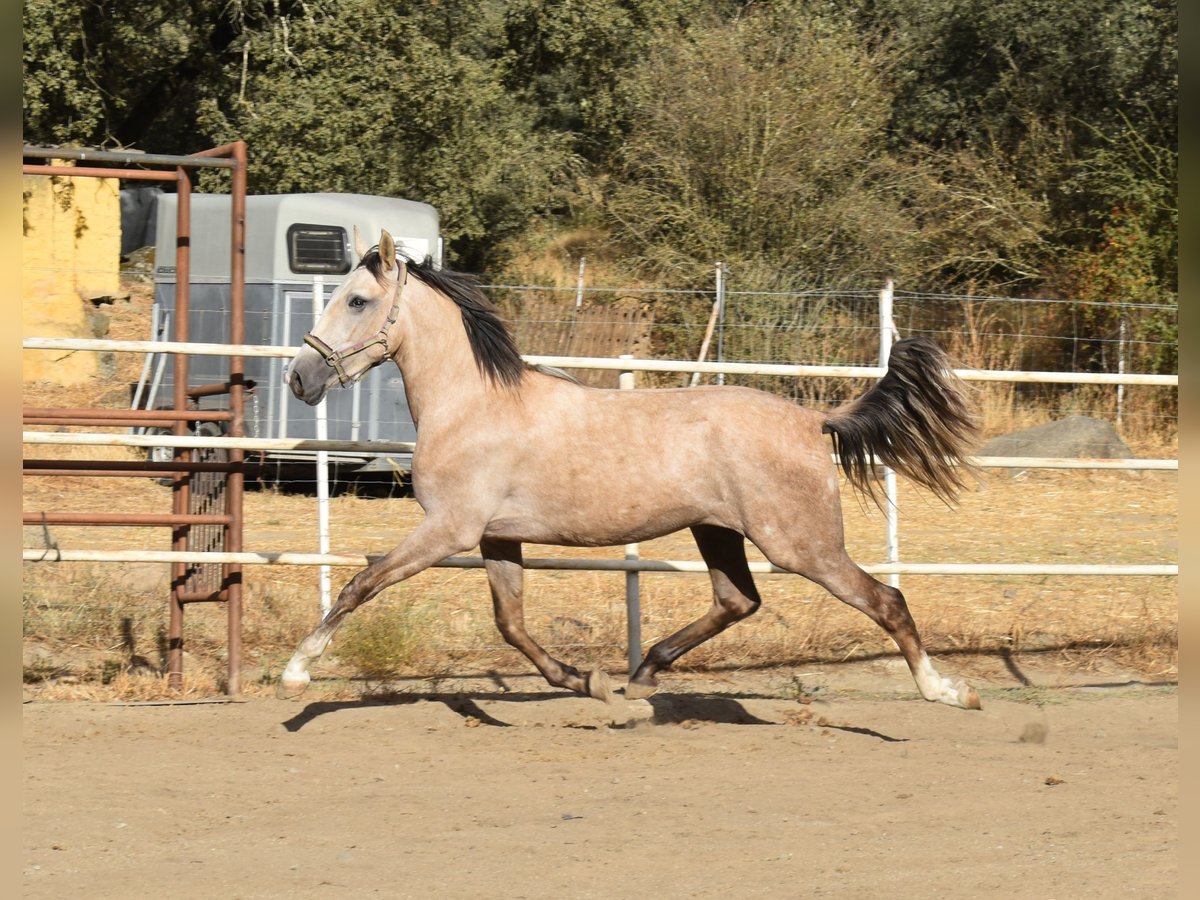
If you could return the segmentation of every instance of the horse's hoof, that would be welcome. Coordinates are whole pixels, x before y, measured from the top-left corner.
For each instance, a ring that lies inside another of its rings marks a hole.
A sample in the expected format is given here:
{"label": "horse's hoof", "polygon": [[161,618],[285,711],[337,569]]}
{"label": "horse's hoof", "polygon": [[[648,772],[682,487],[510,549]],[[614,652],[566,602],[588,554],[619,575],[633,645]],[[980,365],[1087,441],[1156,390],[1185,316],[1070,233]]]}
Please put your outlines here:
{"label": "horse's hoof", "polygon": [[645,700],[656,693],[658,686],[653,684],[649,685],[638,682],[630,681],[625,688],[624,695],[627,700]]}
{"label": "horse's hoof", "polygon": [[276,695],[278,699],[293,699],[302,695],[309,685],[311,678],[306,671],[302,676],[282,677],[276,687]]}
{"label": "horse's hoof", "polygon": [[981,701],[980,696],[977,690],[964,682],[959,684],[958,697],[962,708],[972,710],[981,710]]}
{"label": "horse's hoof", "polygon": [[948,679],[944,682],[945,686],[941,700],[948,705],[964,709],[981,710],[981,702],[978,691],[964,681],[960,680],[951,684]]}
{"label": "horse's hoof", "polygon": [[587,673],[585,677],[585,686],[588,696],[606,703],[614,703],[616,698],[613,692],[607,674],[602,670],[596,669]]}

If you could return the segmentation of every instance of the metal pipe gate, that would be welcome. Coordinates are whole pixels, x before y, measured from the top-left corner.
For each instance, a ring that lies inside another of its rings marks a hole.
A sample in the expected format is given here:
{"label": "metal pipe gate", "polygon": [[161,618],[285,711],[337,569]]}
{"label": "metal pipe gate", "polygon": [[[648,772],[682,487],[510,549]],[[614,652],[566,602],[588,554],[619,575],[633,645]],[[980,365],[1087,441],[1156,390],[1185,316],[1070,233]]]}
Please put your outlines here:
{"label": "metal pipe gate", "polygon": [[[172,508],[169,514],[121,513],[23,512],[23,524],[124,525],[170,527],[173,551],[242,553],[245,450],[237,447],[222,449],[175,447],[171,462],[23,460],[23,474],[41,476],[75,476],[172,477]],[[178,280],[174,340],[187,343],[191,221],[190,204],[195,174],[198,169],[229,170],[231,177],[232,218],[231,261],[230,344],[244,344],[245,227],[247,156],[245,143],[240,141],[188,155],[179,156],[76,149],[23,147],[23,165],[23,175],[117,178],[123,180],[174,182],[178,196],[176,258]],[[24,409],[22,418],[27,425],[125,427],[170,426],[174,436],[186,437],[192,422],[223,422],[230,437],[243,437],[246,383],[243,357],[231,356],[227,383],[188,388],[188,355],[175,355],[174,393],[170,410],[56,409]],[[184,607],[191,602],[224,602],[228,620],[228,695],[241,693],[242,564],[172,562],[167,663],[169,688],[182,688]],[[204,411],[188,408],[199,396],[228,394],[228,410]],[[72,160],[90,165],[60,165],[57,160]]]}

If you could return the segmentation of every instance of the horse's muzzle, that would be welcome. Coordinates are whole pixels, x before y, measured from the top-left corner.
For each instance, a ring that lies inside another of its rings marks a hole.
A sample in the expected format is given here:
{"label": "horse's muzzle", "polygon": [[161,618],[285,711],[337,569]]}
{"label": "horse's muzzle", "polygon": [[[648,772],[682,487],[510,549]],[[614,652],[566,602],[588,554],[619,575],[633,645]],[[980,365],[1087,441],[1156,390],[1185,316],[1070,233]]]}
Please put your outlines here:
{"label": "horse's muzzle", "polygon": [[291,361],[284,374],[285,382],[296,397],[311,406],[315,406],[324,398],[329,386],[331,370],[316,353],[303,350]]}

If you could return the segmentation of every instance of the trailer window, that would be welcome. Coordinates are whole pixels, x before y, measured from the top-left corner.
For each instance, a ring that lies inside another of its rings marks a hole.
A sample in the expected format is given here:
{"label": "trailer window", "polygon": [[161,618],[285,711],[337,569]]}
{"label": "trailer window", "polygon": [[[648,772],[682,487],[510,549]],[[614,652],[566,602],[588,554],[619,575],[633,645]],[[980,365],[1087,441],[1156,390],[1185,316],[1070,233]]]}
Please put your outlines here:
{"label": "trailer window", "polygon": [[287,243],[289,264],[292,271],[298,273],[343,274],[350,271],[350,257],[346,230],[340,227],[303,224],[293,224],[287,230]]}

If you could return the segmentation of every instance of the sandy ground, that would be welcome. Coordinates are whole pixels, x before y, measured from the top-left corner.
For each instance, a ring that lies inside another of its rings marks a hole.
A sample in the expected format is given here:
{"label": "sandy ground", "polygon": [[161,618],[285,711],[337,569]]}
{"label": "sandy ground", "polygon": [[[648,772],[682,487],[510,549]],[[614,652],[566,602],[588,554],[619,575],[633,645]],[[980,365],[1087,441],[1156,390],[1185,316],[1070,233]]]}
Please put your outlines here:
{"label": "sandy ground", "polygon": [[1176,895],[1178,792],[1177,696],[1175,686],[1130,682],[1123,674],[994,671],[972,675],[985,700],[981,713],[915,701],[911,681],[890,662],[822,670],[671,677],[647,718],[631,718],[614,728],[604,705],[549,690],[532,678],[412,683],[385,698],[322,700],[317,686],[302,700],[174,705],[31,702],[24,705],[24,897],[125,898],[161,892],[180,897],[732,897],[999,896],[1023,898],[1167,897]]}

